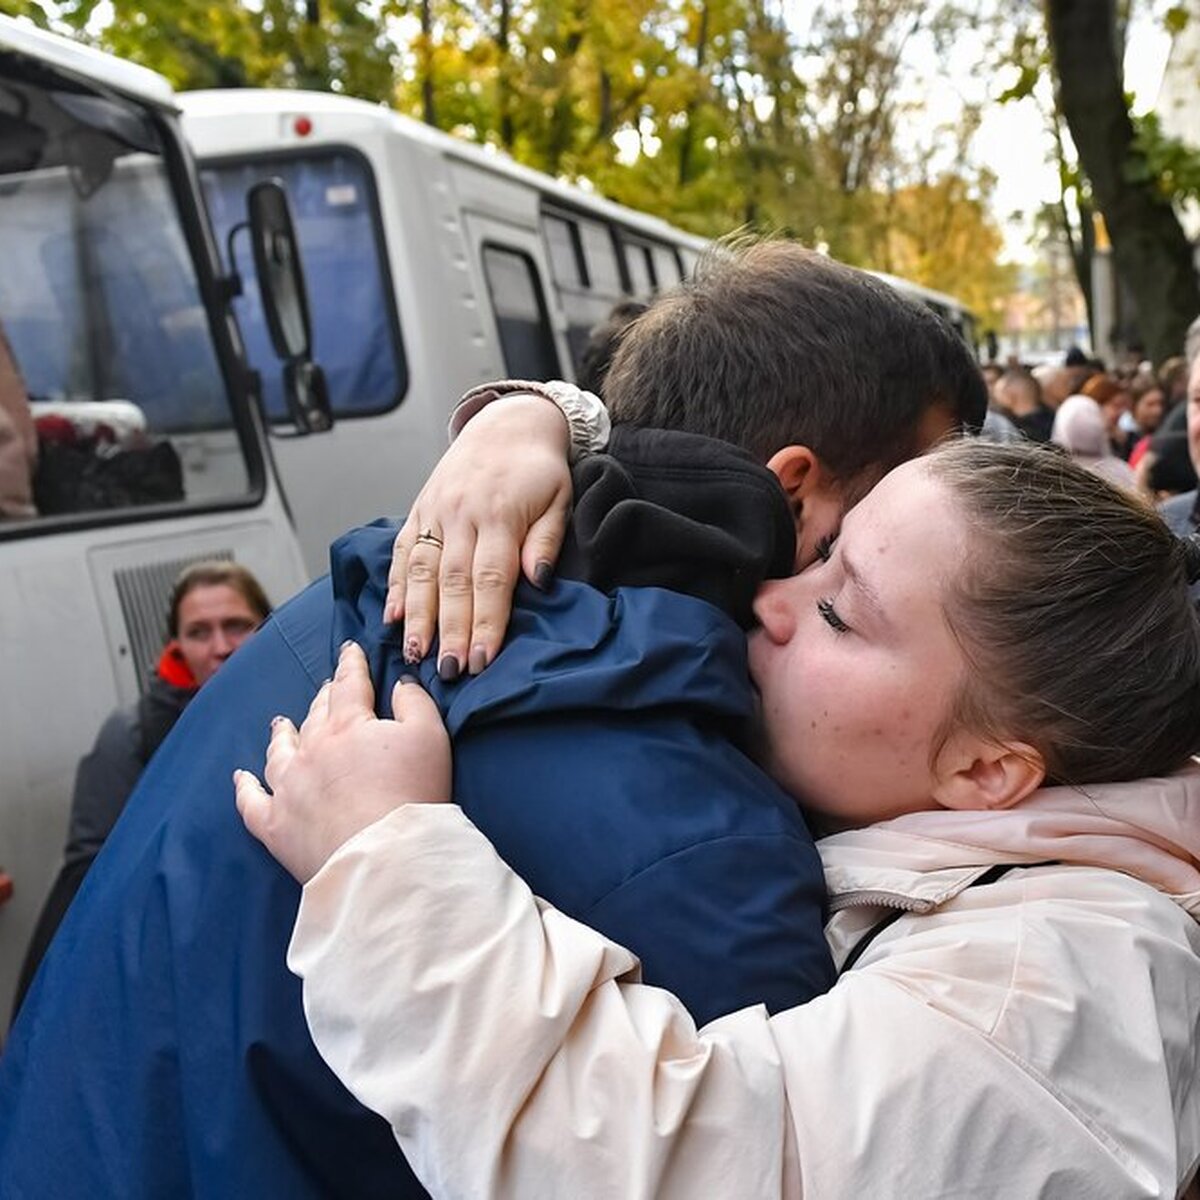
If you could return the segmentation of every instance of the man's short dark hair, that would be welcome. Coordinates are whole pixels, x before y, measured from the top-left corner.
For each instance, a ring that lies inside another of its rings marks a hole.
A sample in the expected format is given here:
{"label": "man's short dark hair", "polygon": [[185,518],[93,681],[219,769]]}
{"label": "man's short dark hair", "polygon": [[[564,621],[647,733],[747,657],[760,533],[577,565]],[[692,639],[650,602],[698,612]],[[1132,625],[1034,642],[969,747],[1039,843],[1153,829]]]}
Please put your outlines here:
{"label": "man's short dark hair", "polygon": [[839,480],[889,468],[922,450],[919,431],[924,414],[937,407],[962,426],[977,430],[985,415],[988,393],[976,360],[950,325],[924,306],[911,302],[881,280],[783,240],[720,245],[702,260],[692,280],[656,300],[623,337],[607,377],[605,398],[615,421],[696,432],[737,444],[763,461],[790,443],[808,445]]}
{"label": "man's short dark hair", "polygon": [[575,380],[579,386],[600,396],[604,395],[605,382],[613,357],[621,339],[633,321],[647,311],[648,305],[642,301],[626,300],[616,304],[605,320],[592,328],[581,356]]}

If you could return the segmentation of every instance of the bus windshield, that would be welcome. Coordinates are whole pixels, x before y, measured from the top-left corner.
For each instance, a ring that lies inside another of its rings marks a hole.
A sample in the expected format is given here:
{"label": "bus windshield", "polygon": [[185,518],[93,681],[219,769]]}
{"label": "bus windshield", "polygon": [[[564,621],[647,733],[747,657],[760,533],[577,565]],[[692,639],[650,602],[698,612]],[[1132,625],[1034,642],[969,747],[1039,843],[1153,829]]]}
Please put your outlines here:
{"label": "bus windshield", "polygon": [[251,475],[234,424],[231,404],[164,162],[161,136],[149,116],[129,101],[41,82],[33,72],[0,77],[0,334],[0,441],[24,445],[29,478],[23,494],[11,458],[0,481],[0,534],[15,520],[173,502],[212,503],[246,495]]}

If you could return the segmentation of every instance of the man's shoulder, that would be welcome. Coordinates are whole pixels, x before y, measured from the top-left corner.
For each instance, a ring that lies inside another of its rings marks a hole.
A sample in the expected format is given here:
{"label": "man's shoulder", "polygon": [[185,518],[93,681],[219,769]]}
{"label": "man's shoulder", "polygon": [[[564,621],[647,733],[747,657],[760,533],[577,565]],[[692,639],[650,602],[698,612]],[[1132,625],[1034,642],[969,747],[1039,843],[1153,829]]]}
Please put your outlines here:
{"label": "man's shoulder", "polygon": [[1197,490],[1192,491],[1171,497],[1159,504],[1158,511],[1170,529],[1177,534],[1187,534],[1195,531],[1195,524],[1192,518],[1197,502]]}

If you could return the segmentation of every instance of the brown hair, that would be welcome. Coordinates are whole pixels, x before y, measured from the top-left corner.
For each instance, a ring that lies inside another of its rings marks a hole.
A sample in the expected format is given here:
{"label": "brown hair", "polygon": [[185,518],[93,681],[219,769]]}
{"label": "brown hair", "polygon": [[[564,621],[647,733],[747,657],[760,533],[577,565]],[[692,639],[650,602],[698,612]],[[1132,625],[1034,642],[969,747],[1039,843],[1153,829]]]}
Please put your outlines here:
{"label": "brown hair", "polygon": [[1043,756],[1049,781],[1074,784],[1124,780],[1172,772],[1200,748],[1200,618],[1189,597],[1185,548],[1147,504],[1047,448],[1029,444],[999,445],[963,440],[937,448],[925,461],[934,478],[948,487],[967,522],[974,549],[965,571],[952,590],[946,614],[972,669],[948,728],[961,724],[999,740],[1016,739],[1034,746]]}
{"label": "brown hair", "polygon": [[1128,386],[1120,382],[1109,375],[1101,373],[1097,373],[1086,380],[1079,388],[1079,393],[1093,399],[1101,405],[1106,405],[1120,394],[1129,390]]}
{"label": "brown hair", "polygon": [[907,300],[886,282],[786,241],[740,241],[717,246],[703,257],[692,279],[656,300],[623,336],[605,383],[605,399],[615,421],[699,433],[741,446],[762,462],[790,443],[809,446],[835,476],[846,482],[869,473],[875,476],[919,452],[921,420],[930,409],[941,408],[959,425],[978,429],[986,412],[987,388],[971,351],[948,323],[920,304]]}
{"label": "brown hair", "polygon": [[261,621],[271,614],[272,607],[264,590],[254,575],[244,566],[228,560],[205,560],[191,564],[177,576],[172,592],[168,620],[168,631],[171,638],[177,637],[179,632],[179,609],[184,598],[194,589],[204,586],[229,586],[239,593]]}

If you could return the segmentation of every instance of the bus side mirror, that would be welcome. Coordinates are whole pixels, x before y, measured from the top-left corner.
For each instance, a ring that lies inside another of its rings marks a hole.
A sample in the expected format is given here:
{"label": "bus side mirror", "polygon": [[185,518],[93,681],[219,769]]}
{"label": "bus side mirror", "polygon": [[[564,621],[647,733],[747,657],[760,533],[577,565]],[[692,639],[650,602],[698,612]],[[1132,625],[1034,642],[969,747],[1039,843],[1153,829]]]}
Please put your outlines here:
{"label": "bus side mirror", "polygon": [[286,191],[278,181],[272,180],[255,184],[248,193],[249,224],[253,254],[265,320],[275,352],[284,362],[284,386],[289,410],[298,431],[304,433],[328,430],[334,422],[322,368],[311,361],[311,325],[302,263]]}

